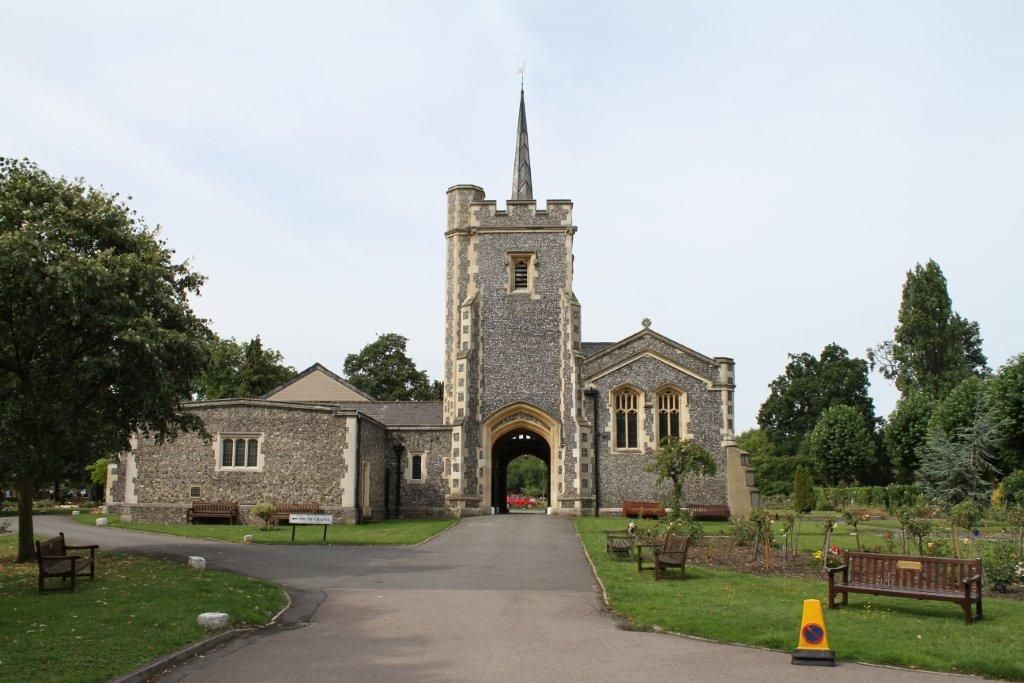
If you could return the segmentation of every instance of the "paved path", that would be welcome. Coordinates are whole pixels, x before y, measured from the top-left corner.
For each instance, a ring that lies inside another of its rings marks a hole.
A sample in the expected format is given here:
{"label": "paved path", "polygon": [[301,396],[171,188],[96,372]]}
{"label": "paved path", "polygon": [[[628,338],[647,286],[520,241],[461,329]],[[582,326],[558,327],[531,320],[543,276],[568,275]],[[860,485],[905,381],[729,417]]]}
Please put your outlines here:
{"label": "paved path", "polygon": [[[498,679],[580,681],[644,680],[785,681],[822,674],[822,670],[792,667],[786,654],[672,636],[628,631],[603,608],[600,592],[569,519],[532,515],[505,515],[466,520],[428,543],[411,547],[282,546],[230,544],[73,525],[66,518],[36,517],[37,532],[45,534],[64,529],[75,543],[99,542],[107,550],[125,550],[175,559],[191,554],[205,555],[210,565],[275,581],[286,587],[295,604],[282,618],[284,626],[234,641],[220,651],[177,668],[162,679],[166,681],[311,681],[334,680],[383,681],[474,681]],[[845,664],[827,673],[829,680],[935,680],[935,674]]]}

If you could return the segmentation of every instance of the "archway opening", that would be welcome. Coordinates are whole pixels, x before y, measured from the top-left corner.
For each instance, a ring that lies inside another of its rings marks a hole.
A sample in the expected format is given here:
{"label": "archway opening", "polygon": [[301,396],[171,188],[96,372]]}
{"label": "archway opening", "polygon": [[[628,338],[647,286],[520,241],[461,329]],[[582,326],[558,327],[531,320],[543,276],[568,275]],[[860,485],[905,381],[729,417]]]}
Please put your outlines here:
{"label": "archway opening", "polygon": [[538,498],[542,495],[545,499],[549,495],[550,485],[550,446],[546,440],[532,429],[520,428],[506,433],[496,440],[492,448],[492,504],[499,513],[510,513],[509,494],[529,494],[523,488],[529,488],[529,493],[538,493],[529,497]]}

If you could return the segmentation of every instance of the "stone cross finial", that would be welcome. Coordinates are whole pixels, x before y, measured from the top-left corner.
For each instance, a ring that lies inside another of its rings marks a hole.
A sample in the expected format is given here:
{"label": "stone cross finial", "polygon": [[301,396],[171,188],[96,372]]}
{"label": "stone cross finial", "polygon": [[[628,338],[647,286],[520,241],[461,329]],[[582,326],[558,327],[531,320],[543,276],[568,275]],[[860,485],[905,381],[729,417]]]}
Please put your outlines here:
{"label": "stone cross finial", "polygon": [[651,319],[647,318],[643,318],[641,322],[643,328],[648,329],[651,327],[652,323]]}

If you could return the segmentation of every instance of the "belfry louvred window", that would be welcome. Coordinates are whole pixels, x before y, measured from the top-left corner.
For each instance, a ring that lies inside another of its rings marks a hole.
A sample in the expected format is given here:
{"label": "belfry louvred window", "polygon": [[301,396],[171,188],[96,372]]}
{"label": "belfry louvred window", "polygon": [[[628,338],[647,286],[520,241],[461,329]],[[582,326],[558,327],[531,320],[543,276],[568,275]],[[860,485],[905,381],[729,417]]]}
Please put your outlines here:
{"label": "belfry louvred window", "polygon": [[615,429],[615,439],[616,447],[622,449],[638,448],[638,413],[639,397],[636,391],[625,389],[615,393],[615,416],[616,420]]}
{"label": "belfry louvred window", "polygon": [[523,290],[528,289],[529,285],[528,262],[526,259],[516,259],[514,263],[514,290]]}

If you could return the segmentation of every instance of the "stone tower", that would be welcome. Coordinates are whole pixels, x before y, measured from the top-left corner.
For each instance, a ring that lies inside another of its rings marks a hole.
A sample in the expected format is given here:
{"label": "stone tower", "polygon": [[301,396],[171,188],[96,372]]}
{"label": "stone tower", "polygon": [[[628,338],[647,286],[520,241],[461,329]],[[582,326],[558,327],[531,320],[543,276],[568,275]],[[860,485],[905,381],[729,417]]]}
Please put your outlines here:
{"label": "stone tower", "polygon": [[481,187],[457,184],[447,190],[444,424],[452,426],[451,452],[443,464],[448,486],[447,506],[458,514],[484,513],[505,507],[505,466],[517,455],[532,454],[547,462],[549,469],[549,501],[554,513],[580,514],[592,507],[592,498],[580,486],[590,425],[581,419],[582,397],[580,337],[580,304],[572,292],[574,227],[571,200],[548,200],[545,209],[538,209],[533,193],[524,97],[522,91],[517,126],[512,198],[501,211],[494,200],[487,200]]}

